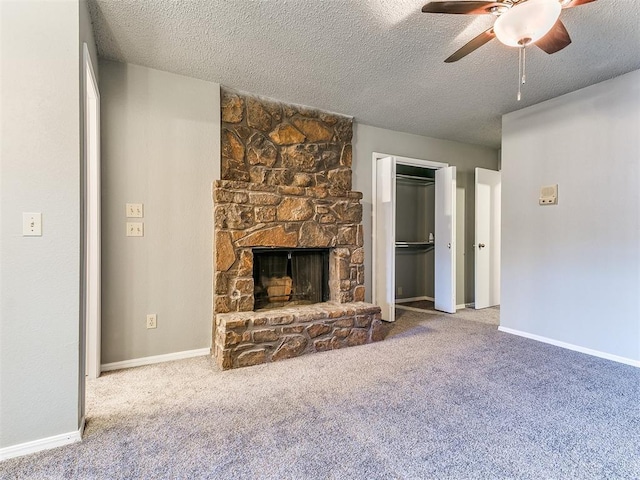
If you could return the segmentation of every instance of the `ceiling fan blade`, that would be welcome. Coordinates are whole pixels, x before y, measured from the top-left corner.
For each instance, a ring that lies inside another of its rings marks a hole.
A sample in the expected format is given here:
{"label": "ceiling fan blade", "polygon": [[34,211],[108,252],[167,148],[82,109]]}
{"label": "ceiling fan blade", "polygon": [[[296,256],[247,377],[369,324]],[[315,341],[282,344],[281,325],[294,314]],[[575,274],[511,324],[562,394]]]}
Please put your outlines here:
{"label": "ceiling fan blade", "polygon": [[596,1],[597,0],[572,0],[567,3],[568,4],[563,5],[563,8],[570,8],[578,6]]}
{"label": "ceiling fan blade", "polygon": [[558,20],[549,32],[535,43],[539,48],[549,54],[555,53],[561,50],[570,44],[571,44],[571,39],[567,30],[561,20]]}
{"label": "ceiling fan blade", "polygon": [[495,33],[493,27],[492,27],[476,37],[466,44],[445,60],[445,63],[450,63],[455,62],[466,56],[482,46],[488,42],[495,38]]}
{"label": "ceiling fan blade", "polygon": [[424,13],[462,14],[487,14],[491,13],[491,9],[495,7],[503,7],[506,5],[502,2],[488,1],[441,1],[437,2],[430,2],[423,6],[422,11]]}

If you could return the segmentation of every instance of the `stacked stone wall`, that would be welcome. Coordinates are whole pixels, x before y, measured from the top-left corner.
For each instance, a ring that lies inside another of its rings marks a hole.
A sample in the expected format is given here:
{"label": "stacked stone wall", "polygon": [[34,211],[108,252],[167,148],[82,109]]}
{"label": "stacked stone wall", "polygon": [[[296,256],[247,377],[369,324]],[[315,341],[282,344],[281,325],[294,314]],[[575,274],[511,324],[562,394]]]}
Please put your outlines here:
{"label": "stacked stone wall", "polygon": [[221,140],[222,157],[221,168],[221,179],[243,181],[258,184],[301,187],[329,187],[334,193],[351,191],[352,181],[352,118],[279,102],[223,88],[221,94],[221,117],[222,121]]}

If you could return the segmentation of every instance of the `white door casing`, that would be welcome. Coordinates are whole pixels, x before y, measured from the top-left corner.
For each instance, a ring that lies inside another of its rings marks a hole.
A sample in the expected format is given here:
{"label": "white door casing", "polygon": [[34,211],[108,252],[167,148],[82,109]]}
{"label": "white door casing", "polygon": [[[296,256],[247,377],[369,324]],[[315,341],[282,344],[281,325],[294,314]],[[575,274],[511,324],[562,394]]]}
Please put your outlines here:
{"label": "white door casing", "polygon": [[501,246],[500,242],[501,234],[501,172],[479,168],[475,168],[475,212],[474,275],[475,293],[474,300],[476,310],[500,304],[500,254]]}
{"label": "white door casing", "polygon": [[446,167],[436,170],[435,177],[435,291],[435,310],[451,313],[456,313],[456,284],[455,280],[456,260],[456,167]]}
{"label": "white door casing", "polygon": [[88,49],[85,43],[83,47],[85,96],[85,140],[84,165],[85,175],[84,184],[85,206],[84,258],[85,274],[84,296],[86,331],[85,343],[86,347],[85,375],[91,379],[100,376],[101,358],[101,258],[101,219],[100,215],[101,207],[100,200],[101,196],[100,165],[100,97],[97,83]]}
{"label": "white door casing", "polygon": [[395,160],[392,156],[376,159],[375,198],[374,235],[374,246],[375,268],[373,281],[374,287],[374,302],[381,307],[382,318],[390,322],[395,321],[395,213],[396,198],[395,179]]}

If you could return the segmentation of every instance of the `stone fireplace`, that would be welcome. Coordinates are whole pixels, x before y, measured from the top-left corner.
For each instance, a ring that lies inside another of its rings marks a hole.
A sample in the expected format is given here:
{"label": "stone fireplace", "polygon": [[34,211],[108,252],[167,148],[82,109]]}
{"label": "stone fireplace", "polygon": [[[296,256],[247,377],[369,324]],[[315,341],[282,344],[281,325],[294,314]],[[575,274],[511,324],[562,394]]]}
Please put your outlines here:
{"label": "stone fireplace", "polygon": [[308,353],[367,343],[384,338],[379,307],[364,302],[364,262],[361,193],[351,191],[351,154],[352,118],[346,117],[256,97],[223,88],[221,92],[222,142],[221,178],[213,186],[215,242],[214,315],[213,354],[222,369],[233,368],[288,358]]}

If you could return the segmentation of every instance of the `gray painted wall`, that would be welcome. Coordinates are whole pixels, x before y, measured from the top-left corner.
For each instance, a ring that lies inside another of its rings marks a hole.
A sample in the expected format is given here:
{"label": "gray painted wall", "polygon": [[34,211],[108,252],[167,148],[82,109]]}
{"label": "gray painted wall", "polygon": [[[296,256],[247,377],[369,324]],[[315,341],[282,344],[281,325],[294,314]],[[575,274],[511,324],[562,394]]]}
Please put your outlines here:
{"label": "gray painted wall", "polygon": [[[2,199],[0,210],[0,392],[0,447],[5,447],[78,430],[79,401],[80,203],[80,107],[79,2],[30,1],[26,2],[0,2],[0,72],[1,78],[0,109],[0,179]],[[43,237],[22,237],[22,212],[42,212]]]}
{"label": "gray painted wall", "polygon": [[85,42],[88,47],[93,64],[93,67],[96,77],[99,77],[99,72],[98,55],[89,11],[86,0],[79,0],[79,28],[80,48],[81,62],[82,60],[82,43]]}
{"label": "gray painted wall", "polygon": [[[211,183],[219,174],[220,125],[219,85],[213,83],[128,64],[104,61],[100,66],[100,89],[102,104],[102,283],[102,364],[209,347],[211,339],[212,297],[212,212]],[[125,203],[144,203],[144,238],[125,237]],[[147,313],[157,313],[157,329],[146,329]]]}
{"label": "gray painted wall", "polygon": [[[502,168],[502,293],[501,326],[634,360],[640,360],[640,199],[640,70],[507,115],[503,117]],[[559,205],[538,207],[539,187],[558,183]]]}
{"label": "gray painted wall", "polygon": [[363,193],[363,223],[365,230],[365,249],[366,299],[371,302],[372,214],[372,198],[373,152],[448,163],[457,167],[458,202],[457,229],[458,240],[457,300],[458,304],[472,302],[474,293],[473,279],[474,205],[474,168],[479,167],[497,170],[498,162],[497,150],[489,148],[392,131],[356,123],[354,130],[354,140],[353,189]]}

